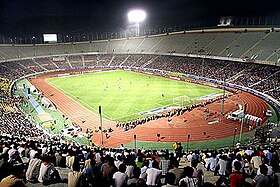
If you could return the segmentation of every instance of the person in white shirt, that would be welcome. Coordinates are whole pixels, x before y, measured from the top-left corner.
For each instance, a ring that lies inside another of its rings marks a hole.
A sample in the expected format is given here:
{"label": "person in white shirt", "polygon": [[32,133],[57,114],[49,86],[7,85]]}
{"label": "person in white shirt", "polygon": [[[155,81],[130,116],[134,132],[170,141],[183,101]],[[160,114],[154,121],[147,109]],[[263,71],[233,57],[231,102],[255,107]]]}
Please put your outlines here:
{"label": "person in white shirt", "polygon": [[226,162],[227,156],[225,155],[221,155],[221,156],[218,162],[217,166],[219,167],[218,174],[221,176],[225,176],[226,174],[227,160]]}
{"label": "person in white shirt", "polygon": [[223,182],[225,185],[226,187],[227,185],[228,187],[229,183],[226,173],[227,165],[228,164],[227,160],[227,156],[225,155],[221,155],[217,165],[218,169],[218,175],[220,176],[218,180],[216,181],[216,185],[218,186],[222,186]]}
{"label": "person in white shirt", "polygon": [[214,172],[217,165],[217,159],[215,154],[212,154],[212,155],[209,160],[209,166],[210,164],[209,169]]}
{"label": "person in white shirt", "polygon": [[29,154],[29,158],[32,159],[33,159],[36,153],[38,153],[38,151],[37,151],[32,148],[31,150],[30,148]]}
{"label": "person in white shirt", "polygon": [[122,156],[120,155],[118,155],[116,161],[114,163],[117,168],[118,170],[120,165],[120,164],[124,163],[123,162]]}
{"label": "person in white shirt", "polygon": [[143,166],[141,169],[141,173],[139,178],[144,178],[146,174],[147,168],[148,170],[149,161],[145,160],[144,159]]}
{"label": "person in white shirt", "polygon": [[261,157],[259,156],[259,152],[256,150],[255,150],[252,158],[250,164],[251,162],[251,165],[252,169],[256,172],[259,168],[259,167],[261,164]]}
{"label": "person in white shirt", "polygon": [[[272,166],[268,165],[269,163],[269,161],[267,157],[264,157],[263,159],[263,163],[267,168],[268,169],[267,174],[268,176],[272,176],[273,175],[273,171]],[[260,169],[261,168],[258,168],[257,173],[257,175],[260,175],[261,174]]]}
{"label": "person in white shirt", "polygon": [[158,162],[154,160],[152,163],[152,168],[148,168],[146,172],[146,179],[147,177],[146,184],[150,187],[155,187],[158,182],[160,178],[162,171],[158,169],[159,167],[159,166]]}
{"label": "person in white shirt", "polygon": [[129,155],[126,160],[126,169],[125,173],[127,174],[128,178],[132,178],[133,176],[133,172],[134,166],[132,165],[135,165],[133,158]]}
{"label": "person in white shirt", "polygon": [[126,165],[124,164],[120,164],[119,168],[119,172],[118,170],[115,174],[114,172],[113,178],[114,184],[115,187],[121,187],[125,185],[128,179],[127,173],[126,175],[125,173],[126,169]]}

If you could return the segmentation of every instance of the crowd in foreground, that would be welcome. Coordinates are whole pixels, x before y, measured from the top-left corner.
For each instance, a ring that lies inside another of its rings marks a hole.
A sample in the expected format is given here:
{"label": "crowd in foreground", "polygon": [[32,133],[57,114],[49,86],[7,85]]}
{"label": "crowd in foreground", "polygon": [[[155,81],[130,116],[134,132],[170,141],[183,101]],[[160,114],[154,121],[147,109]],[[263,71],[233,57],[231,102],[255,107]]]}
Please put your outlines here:
{"label": "crowd in foreground", "polygon": [[[0,186],[25,186],[29,183],[39,183],[46,185],[61,183],[68,184],[69,187],[84,186],[98,186],[107,187],[114,186],[118,187],[131,186],[149,186],[180,187],[221,186],[240,187],[244,186],[271,187],[280,186],[279,159],[280,149],[276,147],[255,148],[246,147],[231,149],[195,151],[188,153],[183,152],[176,147],[175,152],[167,150],[130,150],[123,147],[116,149],[103,148],[84,146],[73,143],[66,143],[58,139],[46,140],[31,140],[27,138],[21,138],[18,136],[0,136]],[[218,177],[217,181],[213,183],[209,183],[207,178],[205,178],[203,170],[208,170]],[[69,168],[68,178],[63,178],[59,172],[59,168]],[[189,162],[184,166],[180,165],[180,160],[185,160]]]}

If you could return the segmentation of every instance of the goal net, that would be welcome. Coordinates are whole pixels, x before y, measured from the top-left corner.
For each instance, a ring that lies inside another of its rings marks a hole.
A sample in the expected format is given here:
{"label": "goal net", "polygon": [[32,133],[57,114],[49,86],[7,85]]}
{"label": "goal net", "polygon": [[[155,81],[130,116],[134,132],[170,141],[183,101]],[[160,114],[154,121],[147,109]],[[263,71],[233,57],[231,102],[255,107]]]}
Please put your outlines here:
{"label": "goal net", "polygon": [[185,106],[190,102],[190,98],[188,96],[184,95],[185,96],[174,97],[173,100],[173,104],[181,107]]}

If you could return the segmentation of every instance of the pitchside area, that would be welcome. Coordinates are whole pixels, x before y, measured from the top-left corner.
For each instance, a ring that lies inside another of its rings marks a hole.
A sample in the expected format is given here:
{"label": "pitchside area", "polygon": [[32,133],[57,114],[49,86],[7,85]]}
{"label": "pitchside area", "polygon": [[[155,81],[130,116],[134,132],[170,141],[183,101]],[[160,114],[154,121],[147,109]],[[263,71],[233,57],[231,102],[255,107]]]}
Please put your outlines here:
{"label": "pitchside area", "polygon": [[102,113],[105,118],[115,121],[125,121],[135,119],[147,115],[168,109],[168,107],[176,107],[189,104],[193,102],[199,102],[198,98],[205,96],[209,96],[222,93],[221,90],[213,88],[165,78],[138,73],[130,71],[116,70],[112,71],[101,71],[88,74],[82,74],[71,76],[55,77],[46,80],[49,84],[58,89],[90,110],[98,114],[98,105],[102,106]]}

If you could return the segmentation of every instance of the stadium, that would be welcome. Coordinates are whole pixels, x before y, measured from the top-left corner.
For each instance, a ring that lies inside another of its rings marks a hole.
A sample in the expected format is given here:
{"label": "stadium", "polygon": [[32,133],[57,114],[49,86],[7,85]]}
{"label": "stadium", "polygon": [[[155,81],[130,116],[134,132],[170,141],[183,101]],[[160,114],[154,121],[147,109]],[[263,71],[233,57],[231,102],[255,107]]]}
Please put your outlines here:
{"label": "stadium", "polygon": [[[57,34],[44,34],[42,40],[34,38],[19,41],[3,38],[0,47],[0,80],[1,112],[0,121],[1,145],[1,155],[15,148],[8,145],[16,145],[24,150],[28,147],[40,153],[56,153],[62,157],[80,159],[79,154],[105,154],[109,151],[123,154],[145,150],[158,150],[160,155],[166,155],[165,150],[175,151],[175,155],[180,159],[177,143],[181,145],[187,162],[193,160],[188,155],[202,155],[203,151],[212,155],[217,153],[226,154],[226,150],[236,153],[242,150],[256,150],[261,145],[260,151],[279,151],[279,143],[280,95],[280,60],[279,36],[280,28],[263,26],[234,27],[232,17],[222,19],[216,28],[179,29],[152,33],[141,32],[139,22],[135,32],[98,37],[85,36],[80,38],[68,37]],[[66,162],[63,167],[56,163],[58,167],[74,169],[74,165]],[[41,143],[42,148],[34,148],[36,140]],[[58,146],[52,151],[48,151],[53,145]],[[273,163],[270,157],[270,165],[274,167]],[[213,178],[208,179],[204,180],[213,182]],[[96,186],[108,183],[104,181]],[[5,175],[1,172],[0,179]],[[152,152],[145,152],[146,156]]]}

